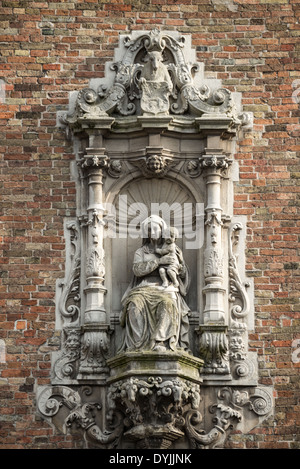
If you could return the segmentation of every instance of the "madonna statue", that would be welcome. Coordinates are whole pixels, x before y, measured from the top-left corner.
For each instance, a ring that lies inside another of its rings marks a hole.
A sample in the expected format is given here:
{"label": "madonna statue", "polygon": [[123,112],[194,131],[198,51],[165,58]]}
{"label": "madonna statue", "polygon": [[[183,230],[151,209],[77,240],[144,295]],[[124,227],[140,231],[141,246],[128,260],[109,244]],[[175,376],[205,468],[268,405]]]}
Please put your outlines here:
{"label": "madonna statue", "polygon": [[[125,328],[124,340],[120,351],[132,351],[151,350],[160,352],[167,351],[174,351],[178,349],[189,351],[188,342],[188,315],[189,309],[183,298],[186,294],[189,282],[188,270],[183,258],[182,253],[178,246],[174,244],[174,229],[169,229],[164,220],[154,214],[142,222],[143,244],[135,253],[133,263],[133,279],[122,299],[122,311],[120,317],[120,325]],[[176,253],[177,258],[173,259]]]}

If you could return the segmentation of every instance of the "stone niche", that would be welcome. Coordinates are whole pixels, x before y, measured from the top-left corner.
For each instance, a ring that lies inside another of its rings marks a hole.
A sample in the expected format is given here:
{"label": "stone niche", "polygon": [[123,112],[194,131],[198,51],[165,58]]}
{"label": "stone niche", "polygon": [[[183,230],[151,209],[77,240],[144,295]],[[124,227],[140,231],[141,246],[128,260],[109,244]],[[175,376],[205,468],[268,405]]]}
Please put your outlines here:
{"label": "stone niche", "polygon": [[70,112],[58,114],[58,125],[66,130],[66,138],[72,139],[74,146],[72,173],[77,186],[75,219],[65,219],[66,256],[65,277],[56,284],[56,327],[61,333],[61,348],[53,353],[51,385],[38,389],[37,411],[60,432],[80,432],[87,448],[222,448],[232,428],[245,434],[271,414],[273,408],[272,389],[258,385],[256,354],[248,350],[248,332],[254,328],[254,303],[252,282],[246,278],[244,265],[246,218],[233,216],[234,182],[238,180],[238,166],[234,158],[236,142],[244,131],[251,129],[252,115],[242,112],[240,96],[225,89],[219,81],[206,75],[202,64],[196,62],[190,36],[156,29],[151,31],[137,31],[120,37],[113,63],[107,63],[105,77],[92,79],[88,87],[70,95]]}

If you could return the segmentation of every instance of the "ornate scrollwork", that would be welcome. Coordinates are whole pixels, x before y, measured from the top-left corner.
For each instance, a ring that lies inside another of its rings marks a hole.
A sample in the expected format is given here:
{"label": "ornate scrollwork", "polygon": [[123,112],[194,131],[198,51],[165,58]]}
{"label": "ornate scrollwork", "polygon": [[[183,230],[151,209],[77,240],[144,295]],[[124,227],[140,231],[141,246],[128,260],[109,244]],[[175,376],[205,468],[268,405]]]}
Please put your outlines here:
{"label": "ornate scrollwork", "polygon": [[78,361],[80,357],[81,341],[81,332],[80,328],[68,327],[70,328],[64,328],[63,333],[66,337],[63,344],[63,348],[60,357],[56,361],[53,367],[53,369],[55,380],[58,380],[62,382],[67,379],[76,378],[76,374],[78,366]]}
{"label": "ornate scrollwork", "polygon": [[193,448],[201,448],[205,447],[214,448],[219,448],[223,447],[227,437],[228,430],[232,429],[234,422],[240,423],[244,415],[242,415],[244,406],[259,416],[264,416],[268,414],[272,407],[272,400],[270,395],[267,391],[260,388],[255,388],[255,392],[250,396],[247,390],[242,391],[236,390],[230,387],[225,387],[218,391],[218,402],[210,407],[210,412],[216,414],[213,419],[214,427],[207,433],[196,427],[201,423],[202,419],[201,413],[197,410],[190,410],[184,415],[185,421],[184,428]]}
{"label": "ornate scrollwork", "polygon": [[185,57],[185,36],[174,37],[155,29],[149,32],[143,33],[134,39],[127,37],[124,41],[125,49],[123,57],[114,63],[109,68],[115,72],[114,83],[109,87],[105,84],[101,84],[97,91],[86,87],[78,93],[74,112],[64,117],[64,123],[74,128],[79,125],[80,121],[87,120],[95,121],[110,116],[150,115],[154,116],[169,115],[184,115],[201,116],[205,114],[220,114],[230,116],[240,125],[250,120],[241,115],[241,121],[235,113],[231,92],[225,88],[211,90],[206,84],[198,85],[194,84],[194,76],[199,67],[197,63],[187,63]]}
{"label": "ornate scrollwork", "polygon": [[43,389],[38,398],[38,408],[41,413],[42,414],[47,417],[52,417],[57,414],[61,407],[63,405],[67,406],[70,410],[77,406],[80,402],[80,397],[79,393],[65,386],[54,386],[52,387],[47,387]]}
{"label": "ornate scrollwork", "polygon": [[200,412],[191,410],[185,415],[185,430],[188,438],[193,448],[201,448],[205,447],[216,448],[220,448],[224,446],[224,443],[227,436],[226,431],[232,427],[234,421],[241,421],[242,417],[241,413],[239,411],[235,410],[229,406],[225,406],[222,404],[216,404],[211,407],[210,411],[216,414],[213,420],[214,426],[207,434],[202,430],[197,430],[197,425],[201,423],[202,419],[202,416]]}
{"label": "ornate scrollwork", "polygon": [[249,406],[250,410],[253,410],[257,415],[261,416],[266,415],[271,411],[272,407],[272,399],[269,393],[261,388],[256,388],[254,393],[249,397]]}
{"label": "ornate scrollwork", "polygon": [[264,389],[255,387],[253,394],[249,394],[247,390],[240,391],[231,387],[224,387],[219,391],[218,395],[219,399],[222,399],[240,409],[245,406],[256,414],[260,416],[266,415],[271,411],[272,407],[272,398],[268,391]]}
{"label": "ornate scrollwork", "polygon": [[150,423],[155,426],[160,425],[164,426],[167,422],[180,427],[184,422],[182,415],[184,406],[188,404],[194,409],[199,408],[200,398],[200,389],[198,385],[178,378],[174,378],[165,380],[159,377],[150,377],[146,380],[135,378],[130,378],[125,381],[120,381],[111,385],[108,392],[108,398],[110,409],[113,410],[117,408],[122,409],[126,415],[126,420],[125,425],[129,427],[143,424],[145,425]]}
{"label": "ornate scrollwork", "polygon": [[248,295],[246,289],[249,285],[248,283],[243,283],[240,277],[237,264],[237,257],[234,253],[234,247],[238,244],[239,240],[239,233],[242,228],[242,223],[235,223],[230,227],[229,232],[229,263],[230,293],[229,297],[231,302],[234,303],[239,299],[239,303],[235,304],[234,305],[231,310],[232,317],[239,319],[244,318],[248,315],[250,308],[250,303]]}
{"label": "ornate scrollwork", "polygon": [[88,88],[84,88],[78,92],[74,112],[66,114],[63,118],[63,122],[68,125],[72,128],[76,128],[79,124],[79,119],[85,119],[98,118],[102,116],[106,116],[106,113],[99,106],[99,99],[97,94],[94,89]]}
{"label": "ornate scrollwork", "polygon": [[85,439],[94,445],[103,445],[109,448],[115,445],[123,431],[123,426],[121,418],[116,413],[117,420],[114,424],[114,428],[110,430],[102,430],[96,422],[93,411],[102,409],[102,403],[83,402],[79,392],[64,386],[46,387],[39,396],[38,401],[38,408],[42,415],[46,417],[52,417],[57,414],[62,407],[66,407],[69,411],[67,417],[65,418],[63,428],[66,434],[68,428],[71,428],[75,421],[77,429],[83,430]]}
{"label": "ornate scrollwork", "polygon": [[59,286],[62,290],[58,305],[59,312],[65,322],[75,322],[78,318],[80,310],[80,275],[81,261],[79,231],[77,224],[74,220],[67,225],[70,235],[70,263],[66,279],[60,282]]}

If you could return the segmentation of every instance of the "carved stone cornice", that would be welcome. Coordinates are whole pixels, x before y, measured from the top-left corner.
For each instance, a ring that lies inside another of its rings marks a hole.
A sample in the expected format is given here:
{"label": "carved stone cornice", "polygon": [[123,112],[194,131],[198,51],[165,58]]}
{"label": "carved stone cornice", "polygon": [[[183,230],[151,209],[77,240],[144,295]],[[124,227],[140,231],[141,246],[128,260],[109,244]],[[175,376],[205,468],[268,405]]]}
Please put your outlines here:
{"label": "carved stone cornice", "polygon": [[137,352],[131,351],[127,351],[118,354],[114,357],[108,359],[108,365],[111,371],[108,382],[112,383],[117,380],[127,378],[131,376],[142,376],[145,370],[151,370],[151,376],[161,376],[161,370],[164,369],[164,376],[169,378],[177,376],[184,379],[200,384],[201,380],[200,371],[204,360],[182,351],[175,351],[171,353],[162,353],[150,351],[141,351]]}

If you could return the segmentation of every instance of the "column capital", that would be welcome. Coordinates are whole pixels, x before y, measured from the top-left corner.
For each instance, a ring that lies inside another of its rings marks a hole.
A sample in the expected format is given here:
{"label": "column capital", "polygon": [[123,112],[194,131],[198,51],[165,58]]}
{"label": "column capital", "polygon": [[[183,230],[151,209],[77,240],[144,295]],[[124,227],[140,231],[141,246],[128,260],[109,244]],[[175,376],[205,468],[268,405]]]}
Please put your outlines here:
{"label": "column capital", "polygon": [[199,159],[202,170],[211,170],[214,174],[226,171],[232,163],[232,159],[227,156],[228,155],[223,154],[221,149],[206,149],[206,152]]}
{"label": "column capital", "polygon": [[106,169],[109,167],[110,161],[109,157],[105,154],[105,152],[103,148],[96,149],[92,148],[88,148],[84,156],[80,159],[79,164],[83,170],[94,169]]}

